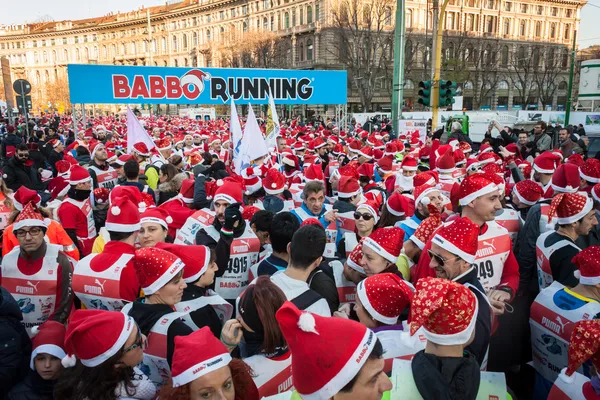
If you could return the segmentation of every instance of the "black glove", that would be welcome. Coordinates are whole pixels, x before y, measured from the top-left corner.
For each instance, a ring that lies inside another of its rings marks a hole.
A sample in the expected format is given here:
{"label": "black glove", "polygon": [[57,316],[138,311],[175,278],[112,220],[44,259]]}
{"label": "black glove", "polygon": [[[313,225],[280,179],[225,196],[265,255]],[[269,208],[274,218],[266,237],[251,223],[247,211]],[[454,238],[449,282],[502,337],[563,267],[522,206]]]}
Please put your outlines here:
{"label": "black glove", "polygon": [[229,205],[226,209],[224,213],[224,219],[225,217],[224,223],[222,227],[222,233],[229,235],[232,235],[233,233],[235,223],[242,220],[242,215],[240,209],[240,203],[236,203]]}

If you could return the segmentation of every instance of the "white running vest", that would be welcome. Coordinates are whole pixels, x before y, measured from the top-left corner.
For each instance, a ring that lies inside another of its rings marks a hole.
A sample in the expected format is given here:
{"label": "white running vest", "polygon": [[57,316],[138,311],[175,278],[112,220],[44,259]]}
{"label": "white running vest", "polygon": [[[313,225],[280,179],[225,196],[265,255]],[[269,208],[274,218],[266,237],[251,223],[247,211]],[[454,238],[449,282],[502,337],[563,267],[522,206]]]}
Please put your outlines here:
{"label": "white running vest", "polygon": [[222,325],[231,318],[233,311],[233,306],[220,296],[213,291],[207,291],[208,295],[191,300],[185,301],[175,304],[175,311],[186,314],[182,318],[183,322],[187,324],[194,332],[200,329],[194,322],[190,314],[195,311],[208,305],[212,306],[212,307],[218,315]]}
{"label": "white running vest", "polygon": [[563,374],[566,369],[565,369],[556,380],[549,393],[547,400],[585,400],[584,388],[590,390],[594,393],[594,389],[590,387],[591,385],[590,379],[576,371],[570,378],[574,381],[570,382],[566,382],[572,380],[567,377],[563,380]]}
{"label": "white running vest", "polygon": [[566,367],[568,363],[568,350],[572,331],[575,323],[582,320],[591,319],[600,312],[600,303],[590,302],[579,308],[572,310],[565,310],[558,307],[553,300],[557,292],[565,288],[561,283],[553,282],[549,287],[541,291],[531,306],[530,319],[533,365],[536,370],[546,379],[551,382],[555,381],[562,368]]}
{"label": "white running vest", "polygon": [[417,352],[424,349],[427,341],[423,333],[422,328],[416,332],[414,336],[411,336],[407,325],[404,331],[397,330],[381,331],[377,332],[376,335],[381,343],[384,351],[384,359],[385,363],[384,368],[384,372],[389,373],[392,369],[394,359],[411,360]]}
{"label": "white running vest", "polygon": [[510,253],[512,242],[507,230],[494,221],[491,221],[487,223],[488,228],[486,232],[478,237],[478,248],[474,265],[476,269],[478,278],[483,287],[486,291],[500,284],[502,276],[504,264]]}
{"label": "white running vest", "polygon": [[290,390],[293,386],[291,364],[292,359],[291,352],[287,351],[286,355],[282,356],[277,359],[270,359],[261,354],[250,357],[242,360],[250,366],[254,374],[253,380],[259,392],[260,398],[275,395]]}
{"label": "white running vest", "polygon": [[133,258],[133,254],[122,254],[114,264],[102,272],[96,272],[91,269],[91,261],[99,254],[90,254],[78,262],[74,269],[72,283],[73,291],[87,309],[94,309],[112,311],[120,311],[127,302],[122,299],[120,293],[120,283],[121,275],[128,262]]}
{"label": "white running vest", "polygon": [[536,242],[536,261],[538,277],[538,283],[540,290],[544,289],[551,285],[553,281],[553,277],[549,259],[554,252],[567,246],[571,246],[579,250],[581,249],[573,243],[566,239],[559,240],[559,241],[548,247],[544,245],[546,238],[554,232],[554,230],[543,233],[539,236]]}
{"label": "white running vest", "polygon": [[513,243],[516,238],[519,230],[519,214],[516,210],[509,208],[504,208],[500,214],[496,216],[494,221],[499,225],[507,230],[510,237]]}
{"label": "white running vest", "polygon": [[88,232],[88,237],[78,237],[79,240],[83,241],[93,239],[97,236],[91,201],[89,198],[83,201],[77,201],[73,199],[67,197],[64,201],[65,203],[69,203],[79,208],[83,215],[87,218]]}
{"label": "white running vest", "polygon": [[358,244],[358,240],[356,238],[356,234],[353,232],[346,232],[344,233],[345,245],[345,254],[346,258],[349,258],[350,254]]}
{"label": "white running vest", "polygon": [[27,276],[18,270],[17,263],[20,252],[20,246],[16,246],[3,258],[1,266],[2,272],[2,286],[15,298],[23,316],[22,323],[30,337],[33,336],[31,329],[44,323],[54,311],[56,307],[56,296],[59,265],[57,259],[59,251],[63,249],[61,245],[47,244],[47,249],[43,260],[41,269],[33,275]]}
{"label": "white running vest", "polygon": [[352,303],[356,301],[356,285],[352,282],[346,279],[343,273],[343,264],[339,261],[335,260],[329,263],[332,268],[339,299],[340,304],[348,303]]}
{"label": "white running vest", "polygon": [[93,165],[88,168],[95,172],[98,186],[102,188],[106,188],[111,190],[115,187],[117,183],[118,177],[117,171],[110,167],[106,170],[100,169]]}

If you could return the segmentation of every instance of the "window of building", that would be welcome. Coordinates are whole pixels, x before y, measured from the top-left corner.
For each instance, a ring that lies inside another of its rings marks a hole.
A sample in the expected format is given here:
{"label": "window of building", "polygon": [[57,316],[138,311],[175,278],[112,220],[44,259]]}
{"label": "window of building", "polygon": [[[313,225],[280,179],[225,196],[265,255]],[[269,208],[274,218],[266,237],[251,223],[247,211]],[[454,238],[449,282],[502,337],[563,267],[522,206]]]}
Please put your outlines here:
{"label": "window of building", "polygon": [[506,2],[505,5],[505,11],[510,12],[512,8],[512,3],[510,2]]}
{"label": "window of building", "polygon": [[298,50],[299,54],[299,61],[304,61],[304,45],[302,41],[301,43],[300,41]]}
{"label": "window of building", "polygon": [[475,25],[475,15],[473,14],[467,14],[466,23],[466,30],[468,31],[472,31],[476,30]]}
{"label": "window of building", "polygon": [[176,36],[174,36],[172,42],[172,48],[171,50],[173,51],[177,51],[178,49],[178,41]]}
{"label": "window of building", "polygon": [[274,16],[271,16],[270,19],[270,29],[271,31],[275,31],[275,23]]}
{"label": "window of building", "polygon": [[307,9],[307,23],[310,24],[313,22],[313,10],[311,6],[308,6]]}
{"label": "window of building", "polygon": [[554,16],[558,16],[558,8],[556,7],[552,7],[551,11],[551,15]]}
{"label": "window of building", "polygon": [[80,51],[79,48],[76,48],[75,52],[76,56],[76,61],[81,61]]}
{"label": "window of building", "polygon": [[67,38],[63,38],[62,43],[63,41],[63,45],[66,45],[67,43]]}
{"label": "window of building", "polygon": [[[67,49],[64,49],[63,55],[64,61],[68,62],[69,60],[69,53]],[[114,48],[114,45],[113,46]]]}
{"label": "window of building", "polygon": [[563,50],[561,61],[561,66],[562,68],[566,68],[568,64],[569,58],[569,53],[567,49]]}
{"label": "window of building", "polygon": [[242,13],[243,15],[247,15],[248,13],[248,7],[247,5],[243,5],[242,8]]}
{"label": "window of building", "polygon": [[527,32],[527,28],[526,21],[522,20],[520,23],[519,30],[519,34],[522,36],[526,36]]}
{"label": "window of building", "polygon": [[0,49],[5,50],[5,43],[0,43]]}
{"label": "window of building", "polygon": [[224,20],[225,18],[225,13],[224,11],[220,11],[219,14],[219,16],[220,20]]}
{"label": "window of building", "polygon": [[534,35],[539,38],[541,36],[542,26],[541,22],[539,21],[538,20],[535,24]]}
{"label": "window of building", "polygon": [[503,67],[507,67],[509,60],[509,47],[506,45],[504,45],[501,51],[501,64]]}
{"label": "window of building", "polygon": [[517,53],[517,65],[520,66],[524,66],[524,65],[526,61],[526,54],[525,49],[523,46],[519,46]]}
{"label": "window of building", "polygon": [[269,8],[269,0],[263,0],[263,9],[265,9]]}
{"label": "window of building", "polygon": [[488,0],[487,3],[487,8],[490,9],[494,9],[494,0]]}
{"label": "window of building", "polygon": [[74,43],[77,44],[79,43],[79,38],[80,37],[76,36],[74,38]]}
{"label": "window of building", "polygon": [[304,8],[302,7],[300,7],[299,12],[299,21],[300,25],[304,25]]}
{"label": "window of building", "polygon": [[315,6],[315,17],[316,21],[320,21],[320,8],[318,2]]}
{"label": "window of building", "polygon": [[565,81],[561,81],[558,86],[558,90],[564,91],[567,90],[568,86],[567,82]]}
{"label": "window of building", "polygon": [[503,30],[503,34],[505,35],[509,35],[510,33],[510,22],[512,22],[508,19],[505,19],[504,21]]}
{"label": "window of building", "polygon": [[263,30],[266,31],[268,30],[268,19],[265,17],[263,20]]}
{"label": "window of building", "polygon": [[197,17],[193,17],[192,20],[192,24],[193,26],[197,26],[198,24],[198,19]]}
{"label": "window of building", "polygon": [[166,38],[162,37],[164,38],[161,38],[161,51],[164,52],[166,51]]}
{"label": "window of building", "polygon": [[453,30],[455,30],[455,13],[451,12],[448,12],[446,18],[446,29]]}
{"label": "window of building", "polygon": [[284,25],[285,29],[289,29],[290,27],[290,16],[288,12],[287,11],[284,15]]}
{"label": "window of building", "polygon": [[495,18],[491,16],[489,16],[488,18],[487,16],[486,32],[491,33],[495,32],[494,31],[495,24],[494,22]]}
{"label": "window of building", "polygon": [[192,46],[196,47],[197,45],[198,47],[198,36],[197,32],[193,32],[192,37]]}
{"label": "window of building", "polygon": [[246,22],[243,22],[243,29],[242,29],[244,33],[248,31],[248,26]]}
{"label": "window of building", "polygon": [[307,61],[312,61],[313,59],[313,41],[310,39],[308,39],[307,42],[307,46],[306,57]]}
{"label": "window of building", "polygon": [[297,20],[296,10],[295,7],[292,11],[292,21],[291,23],[292,27],[296,26]]}
{"label": "window of building", "polygon": [[412,28],[413,26],[413,13],[412,9],[407,9],[409,10],[406,10],[405,22],[406,28]]}
{"label": "window of building", "polygon": [[236,8],[233,8],[229,11],[231,11],[231,17],[235,18],[236,16],[237,18],[237,13]]}
{"label": "window of building", "polygon": [[554,39],[556,36],[556,23],[552,23],[550,26],[550,38]]}
{"label": "window of building", "polygon": [[38,52],[34,52],[34,63],[37,64],[39,63],[39,57]]}
{"label": "window of building", "polygon": [[543,7],[542,5],[538,5],[536,11],[538,15],[542,15],[543,13]]}
{"label": "window of building", "polygon": [[566,8],[565,13],[566,18],[571,18],[572,16],[572,9],[567,9]]}
{"label": "window of building", "polygon": [[188,47],[188,39],[186,34],[184,34],[182,38],[183,49],[187,49]]}
{"label": "window of building", "polygon": [[528,11],[528,5],[526,4],[521,4],[521,13],[527,13]]}
{"label": "window of building", "polygon": [[565,26],[564,39],[569,39],[570,37],[570,25],[568,24],[566,25]]}
{"label": "window of building", "polygon": [[473,87],[473,83],[470,81],[466,81],[463,86],[465,90],[466,89],[469,90],[471,89],[472,91]]}

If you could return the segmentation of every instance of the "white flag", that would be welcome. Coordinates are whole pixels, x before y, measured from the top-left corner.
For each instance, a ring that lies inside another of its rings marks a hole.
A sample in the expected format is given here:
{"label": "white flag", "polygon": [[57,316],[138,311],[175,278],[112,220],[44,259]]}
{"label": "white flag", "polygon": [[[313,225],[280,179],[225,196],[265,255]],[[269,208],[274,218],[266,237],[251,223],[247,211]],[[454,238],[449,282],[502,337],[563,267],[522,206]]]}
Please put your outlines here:
{"label": "white flag", "polygon": [[266,129],[266,133],[265,142],[269,148],[276,148],[276,139],[280,133],[280,126],[273,98],[270,94],[268,97],[269,103],[268,115]]}
{"label": "white flag", "polygon": [[254,113],[251,105],[249,105],[249,109],[247,121],[244,130],[239,152],[238,157],[235,161],[236,173],[240,174],[243,169],[249,167],[251,161],[264,156],[268,153],[268,149]]}
{"label": "white flag", "polygon": [[127,117],[127,153],[130,155],[134,145],[141,142],[145,143],[149,150],[155,147],[154,142],[131,109],[128,106]]}
{"label": "white flag", "polygon": [[230,128],[232,144],[232,158],[234,162],[234,166],[236,173],[239,173],[238,166],[239,155],[239,151],[241,146],[242,136],[242,130],[236,108],[233,98],[231,98],[230,124]]}

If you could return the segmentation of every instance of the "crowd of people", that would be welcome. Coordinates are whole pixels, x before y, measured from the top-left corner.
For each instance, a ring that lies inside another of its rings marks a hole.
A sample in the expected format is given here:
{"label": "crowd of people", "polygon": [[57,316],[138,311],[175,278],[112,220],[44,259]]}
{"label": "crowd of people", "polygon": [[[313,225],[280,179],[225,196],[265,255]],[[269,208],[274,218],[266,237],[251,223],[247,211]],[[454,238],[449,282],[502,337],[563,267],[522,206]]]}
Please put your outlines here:
{"label": "crowd of people", "polygon": [[392,132],[388,124],[353,125],[346,132],[333,121],[302,123],[298,118],[283,123],[275,146],[236,172],[229,125],[227,120],[202,121],[172,116],[145,117],[141,120],[153,145],[128,142],[127,121],[121,115],[89,117],[86,125],[74,125],[70,115],[53,115],[35,120],[29,137],[21,125],[1,124],[3,168],[0,177],[0,229],[2,233],[2,262],[0,268],[0,389],[9,400],[50,399],[104,400],[123,399],[403,399],[600,399],[600,160],[587,157],[585,131],[558,127],[558,137],[541,121],[532,132],[513,131],[496,123],[477,148],[455,123],[449,132]]}

